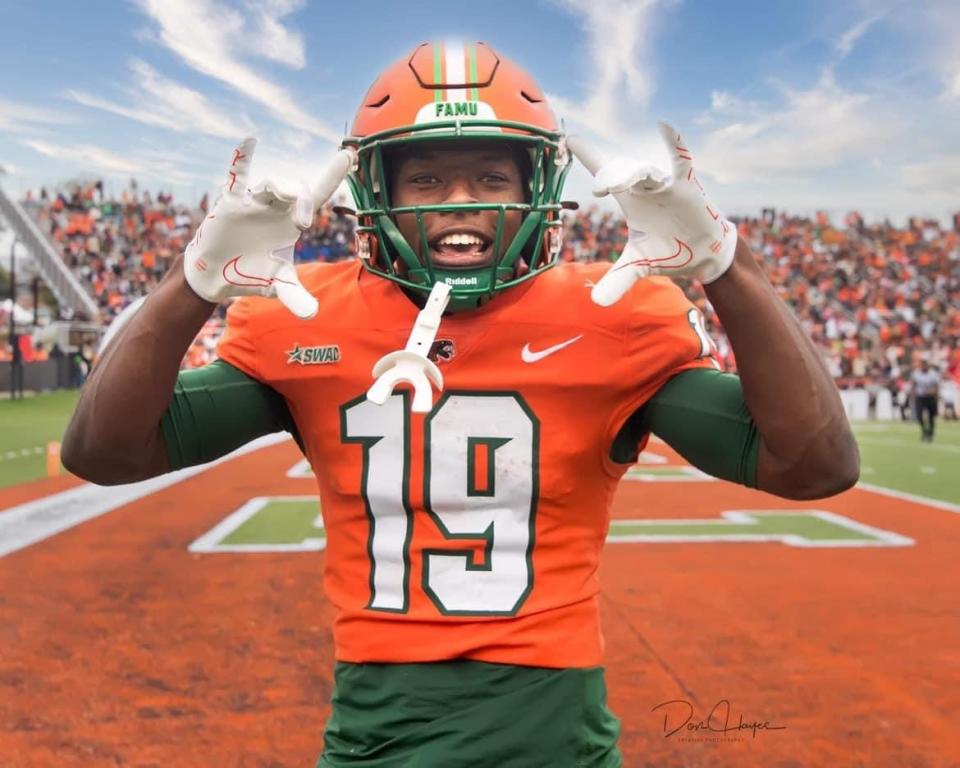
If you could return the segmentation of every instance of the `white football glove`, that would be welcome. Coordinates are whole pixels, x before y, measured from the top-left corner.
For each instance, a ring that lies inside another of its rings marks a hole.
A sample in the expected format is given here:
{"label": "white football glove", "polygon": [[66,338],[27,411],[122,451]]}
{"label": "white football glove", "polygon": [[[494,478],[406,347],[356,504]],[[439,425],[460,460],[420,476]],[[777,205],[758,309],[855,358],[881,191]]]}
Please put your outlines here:
{"label": "white football glove", "polygon": [[294,247],[301,233],[312,225],[315,210],[328,200],[345,177],[354,161],[354,153],[342,149],[322,172],[312,192],[304,185],[299,195],[283,194],[270,182],[262,182],[253,189],[247,189],[248,173],[257,139],[247,138],[234,151],[223,192],[185,250],[184,266],[187,283],[200,297],[215,304],[229,297],[249,295],[276,296],[294,314],[304,319],[312,318],[318,310],[318,302],[301,284],[293,264]]}
{"label": "white football glove", "polygon": [[669,175],[656,168],[631,159],[622,159],[606,162],[578,136],[568,137],[567,146],[595,178],[593,192],[598,198],[612,193],[624,213],[629,229],[628,242],[619,258],[593,288],[591,296],[595,303],[608,306],[618,301],[638,279],[649,275],[690,276],[708,284],[724,274],[733,262],[737,239],[736,226],[723,218],[707,197],[693,169],[692,156],[675,130],[666,123],[660,123],[660,132],[671,154],[673,172]]}

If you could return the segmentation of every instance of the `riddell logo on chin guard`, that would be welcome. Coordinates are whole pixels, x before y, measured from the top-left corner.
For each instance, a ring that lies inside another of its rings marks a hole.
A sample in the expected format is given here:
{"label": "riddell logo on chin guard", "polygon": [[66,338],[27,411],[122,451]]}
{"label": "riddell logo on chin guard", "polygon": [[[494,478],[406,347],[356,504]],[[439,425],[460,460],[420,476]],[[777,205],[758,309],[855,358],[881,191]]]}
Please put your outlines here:
{"label": "riddell logo on chin guard", "polygon": [[477,285],[478,281],[477,277],[444,277],[444,283],[451,286],[458,286]]}

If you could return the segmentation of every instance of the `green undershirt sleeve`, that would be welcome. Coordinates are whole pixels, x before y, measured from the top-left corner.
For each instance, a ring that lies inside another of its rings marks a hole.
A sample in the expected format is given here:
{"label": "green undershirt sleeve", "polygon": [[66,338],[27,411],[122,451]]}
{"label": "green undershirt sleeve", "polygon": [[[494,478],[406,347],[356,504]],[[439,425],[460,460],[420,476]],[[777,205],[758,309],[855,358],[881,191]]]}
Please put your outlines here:
{"label": "green undershirt sleeve", "polygon": [[680,373],[668,381],[651,399],[628,419],[614,441],[610,457],[617,463],[631,463],[636,459],[637,446],[646,434],[651,433],[659,437],[694,466],[710,475],[755,488],[760,437],[745,401],[739,376],[706,369],[695,369]]}
{"label": "green undershirt sleeve", "polygon": [[218,360],[208,366],[179,372],[172,399],[160,422],[171,470],[209,462],[261,436],[281,431],[290,431],[302,450],[303,445],[284,398],[273,389],[259,382],[228,363]]}

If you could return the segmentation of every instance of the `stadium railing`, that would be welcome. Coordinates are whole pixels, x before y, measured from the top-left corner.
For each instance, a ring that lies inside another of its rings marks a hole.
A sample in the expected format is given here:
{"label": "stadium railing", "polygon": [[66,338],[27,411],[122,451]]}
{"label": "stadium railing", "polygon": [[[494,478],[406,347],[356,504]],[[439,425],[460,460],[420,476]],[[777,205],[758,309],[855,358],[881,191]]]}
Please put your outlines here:
{"label": "stadium railing", "polygon": [[76,278],[48,240],[41,232],[34,221],[15,200],[11,198],[0,187],[0,213],[8,223],[18,239],[27,248],[39,269],[44,281],[53,293],[61,307],[70,307],[74,312],[86,315],[90,320],[97,321],[99,314],[97,304]]}

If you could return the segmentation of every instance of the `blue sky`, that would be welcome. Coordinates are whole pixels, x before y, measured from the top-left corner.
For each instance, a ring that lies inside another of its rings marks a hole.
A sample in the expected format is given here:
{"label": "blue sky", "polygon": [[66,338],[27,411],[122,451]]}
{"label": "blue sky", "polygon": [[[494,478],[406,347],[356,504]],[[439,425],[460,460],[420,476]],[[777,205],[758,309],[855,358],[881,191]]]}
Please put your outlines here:
{"label": "blue sky", "polygon": [[[799,212],[859,209],[869,216],[942,215],[960,209],[960,6],[956,0],[887,1],[523,0],[481,2],[328,2],[292,0],[89,0],[85,2],[0,0],[0,165],[8,171],[2,182],[16,192],[77,178],[103,178],[117,191],[133,176],[150,189],[167,189],[191,202],[221,182],[222,169],[236,140],[250,133],[260,139],[252,176],[296,185],[330,155],[365,90],[382,68],[424,40],[456,37],[486,41],[536,76],[570,131],[589,134],[611,155],[633,155],[664,166],[667,160],[656,130],[656,120],[667,119],[683,132],[712,197],[728,214],[750,213],[767,204]],[[571,176],[568,197],[589,201],[589,178],[581,170]]]}

